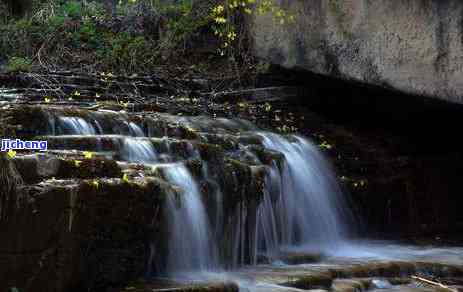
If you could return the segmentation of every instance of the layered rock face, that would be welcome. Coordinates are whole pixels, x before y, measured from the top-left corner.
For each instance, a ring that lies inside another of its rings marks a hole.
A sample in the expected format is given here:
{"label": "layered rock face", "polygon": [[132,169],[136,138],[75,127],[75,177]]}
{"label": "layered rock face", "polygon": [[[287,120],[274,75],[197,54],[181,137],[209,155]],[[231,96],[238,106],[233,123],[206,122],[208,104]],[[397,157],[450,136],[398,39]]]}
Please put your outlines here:
{"label": "layered rock face", "polygon": [[[2,112],[9,122],[6,127],[10,137],[48,141],[48,151],[40,153],[23,150],[10,159],[25,183],[19,187],[17,204],[4,212],[0,221],[0,237],[9,239],[0,243],[0,290],[16,288],[22,291],[74,291],[108,289],[147,275],[163,275],[177,269],[214,267],[219,265],[234,266],[255,262],[257,246],[254,237],[260,203],[264,194],[264,184],[272,165],[281,165],[284,154],[264,148],[263,137],[252,131],[255,127],[247,121],[208,118],[204,116],[188,117],[159,113],[130,114],[103,109],[95,110],[79,107],[13,105]],[[216,240],[205,238],[212,235]],[[209,245],[213,240],[217,246]]]}
{"label": "layered rock face", "polygon": [[272,63],[281,65],[288,68],[296,68],[343,79],[362,82],[371,85],[386,87],[412,94],[436,97],[455,103],[463,103],[463,34],[463,2],[456,0],[393,1],[371,0],[323,0],[305,1],[288,0],[276,2],[282,7],[295,16],[295,22],[282,24],[270,13],[256,16],[251,27],[255,42],[255,51],[258,56]]}

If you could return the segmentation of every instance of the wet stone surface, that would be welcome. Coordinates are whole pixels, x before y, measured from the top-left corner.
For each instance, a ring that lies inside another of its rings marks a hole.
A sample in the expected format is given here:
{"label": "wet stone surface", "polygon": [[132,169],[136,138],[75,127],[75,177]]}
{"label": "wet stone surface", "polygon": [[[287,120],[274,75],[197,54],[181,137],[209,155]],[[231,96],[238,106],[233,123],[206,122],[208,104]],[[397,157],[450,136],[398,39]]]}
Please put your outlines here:
{"label": "wet stone surface", "polygon": [[[131,279],[146,275],[166,272],[166,267],[173,265],[169,251],[175,227],[170,226],[169,219],[180,215],[166,207],[172,202],[175,209],[187,208],[191,201],[189,188],[197,189],[200,204],[207,206],[206,215],[210,218],[218,218],[215,236],[224,239],[219,242],[227,265],[239,265],[253,262],[256,255],[244,248],[253,244],[252,234],[259,206],[265,193],[265,184],[270,171],[279,171],[283,164],[284,154],[264,147],[264,136],[251,124],[243,120],[213,119],[203,116],[188,117],[161,113],[131,113],[114,111],[103,108],[93,109],[55,105],[17,105],[13,103],[4,107],[2,114],[8,121],[7,129],[12,138],[44,140],[48,141],[48,152],[19,151],[11,159],[24,181],[24,189],[27,199],[20,211],[12,213],[12,220],[2,224],[2,234],[10,234],[18,239],[3,246],[6,262],[14,258],[15,265],[5,269],[4,287],[17,287],[22,290],[44,291],[81,288],[98,289],[121,285]],[[56,226],[50,229],[51,235],[28,233],[26,220],[33,220],[39,231],[55,221]],[[35,236],[42,238],[44,247],[15,244]],[[234,286],[219,286],[206,291],[234,291]],[[53,210],[47,212],[48,204],[49,199],[53,201]],[[53,200],[50,194],[59,193],[60,200]],[[35,256],[30,258],[14,255],[31,253]],[[61,265],[62,274],[57,275],[56,265]],[[182,184],[190,178],[195,186]],[[234,235],[236,226],[243,231]],[[41,259],[38,265],[29,263]],[[175,178],[184,171],[186,176]],[[23,213],[30,212],[30,218]],[[271,199],[276,202],[278,195]],[[47,256],[52,252],[56,257]],[[235,238],[240,238],[237,246]]]}

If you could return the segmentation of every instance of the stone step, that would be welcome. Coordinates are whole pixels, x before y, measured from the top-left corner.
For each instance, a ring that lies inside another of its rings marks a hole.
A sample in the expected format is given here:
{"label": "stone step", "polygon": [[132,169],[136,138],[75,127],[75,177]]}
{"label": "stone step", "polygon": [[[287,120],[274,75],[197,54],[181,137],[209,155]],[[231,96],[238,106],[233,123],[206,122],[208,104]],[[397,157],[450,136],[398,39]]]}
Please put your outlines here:
{"label": "stone step", "polygon": [[203,116],[182,116],[160,113],[130,113],[105,109],[104,105],[86,108],[77,106],[37,105],[12,105],[5,109],[4,116],[8,117],[10,125],[14,127],[18,136],[58,135],[73,134],[119,134],[124,135],[161,137],[165,136],[190,139],[198,138],[198,132],[227,135],[236,135],[244,132],[257,130],[251,123],[241,120],[232,120],[221,118],[213,119]]}
{"label": "stone step", "polygon": [[190,158],[199,157],[207,161],[210,153],[215,151],[216,155],[227,156],[234,159],[253,164],[271,164],[272,161],[280,162],[283,158],[282,154],[266,149],[259,145],[253,144],[247,145],[243,143],[258,143],[260,136],[227,136],[211,134],[200,134],[198,140],[187,140],[168,138],[131,137],[119,135],[76,135],[44,136],[36,137],[36,139],[48,141],[48,150],[73,150],[97,152],[105,152],[112,155],[115,159],[120,160],[139,162],[171,162]]}
{"label": "stone step", "polygon": [[[125,161],[117,161],[105,154],[94,152],[91,158],[86,158],[86,153],[82,151],[71,150],[67,151],[51,151],[46,153],[18,154],[12,159],[16,168],[26,184],[32,184],[47,180],[63,180],[70,179],[77,182],[87,179],[122,179],[153,178],[166,180],[165,170],[179,163],[183,164],[197,181],[200,188],[204,190],[203,194],[206,198],[210,195],[207,190],[213,190],[215,184],[219,186],[224,196],[224,207],[232,207],[236,203],[242,200],[261,196],[264,182],[269,170],[267,165],[253,165],[226,157],[222,154],[218,154],[205,148],[203,154],[209,160],[203,160],[199,158],[189,158],[167,163],[161,162],[155,162],[147,164],[134,163]],[[206,173],[213,174],[206,177]]]}
{"label": "stone step", "polygon": [[[51,151],[46,153],[17,154],[12,160],[23,180],[27,184],[31,184],[50,179],[58,180],[69,179],[79,180],[86,179],[115,178],[121,178],[125,177],[129,179],[148,177],[161,177],[160,173],[155,171],[156,168],[162,169],[170,167],[173,163],[159,163],[147,165],[123,161],[119,161],[109,158],[107,154],[102,154],[97,152],[93,153],[91,158],[86,158],[84,151]],[[201,160],[191,158],[176,163],[182,163],[197,177],[201,176],[202,166]]]}
{"label": "stone step", "polygon": [[283,251],[273,256],[265,255],[260,255],[258,258],[258,262],[264,264],[270,264],[275,261],[278,261],[288,265],[296,265],[314,263],[320,262],[324,257],[324,255],[320,253],[296,252]]}
{"label": "stone step", "polygon": [[42,154],[34,154],[18,155],[12,159],[24,182],[28,184],[36,183],[43,180],[52,178],[61,179],[68,179],[73,178],[78,179],[105,178],[118,178],[122,177],[122,167],[114,160],[108,159],[103,155],[97,154],[91,159],[85,159],[83,153],[71,153],[67,152],[66,154],[54,155],[50,153]]}
{"label": "stone step", "polygon": [[76,135],[64,135],[60,136],[48,136],[38,137],[38,139],[48,141],[48,149],[58,149],[77,150],[95,152],[101,152],[101,151],[114,153],[114,158],[120,160],[138,162],[149,162],[153,163],[159,161],[176,161],[182,159],[187,159],[195,155],[195,148],[192,143],[186,140],[179,140],[164,138],[131,137],[119,135],[94,135],[90,136]]}
{"label": "stone step", "polygon": [[[457,285],[461,282],[455,280],[463,277],[463,266],[431,262],[380,261],[380,262],[374,261],[370,263],[341,263],[341,265],[334,263],[330,266],[329,264],[318,266],[315,263],[304,270],[305,265],[300,268],[304,273],[298,274],[299,270],[293,270],[290,281],[277,282],[279,278],[283,279],[288,271],[283,269],[273,276],[276,280],[276,284],[305,290],[318,289],[323,289],[340,292],[349,291],[365,291],[371,289],[379,289],[382,284],[376,280],[385,280],[396,289],[403,287],[412,287],[408,285],[414,281],[410,276],[419,275],[423,275],[424,278],[434,278],[451,285]],[[431,291],[449,291],[447,290],[437,290],[431,287]],[[454,279],[451,281],[445,282],[445,279]]]}
{"label": "stone step", "polygon": [[306,87],[288,86],[281,86],[277,87],[256,88],[233,91],[224,92],[220,92],[213,95],[214,100],[218,102],[222,102],[236,103],[240,101],[255,102],[272,102],[276,101],[295,102],[307,97],[310,92]]}
{"label": "stone step", "polygon": [[221,282],[219,281],[199,283],[195,284],[191,284],[179,283],[174,281],[158,280],[153,280],[157,284],[143,282],[130,284],[125,287],[121,289],[116,289],[112,292],[204,292],[208,291],[213,292],[239,292],[239,287],[236,283],[228,281]]}

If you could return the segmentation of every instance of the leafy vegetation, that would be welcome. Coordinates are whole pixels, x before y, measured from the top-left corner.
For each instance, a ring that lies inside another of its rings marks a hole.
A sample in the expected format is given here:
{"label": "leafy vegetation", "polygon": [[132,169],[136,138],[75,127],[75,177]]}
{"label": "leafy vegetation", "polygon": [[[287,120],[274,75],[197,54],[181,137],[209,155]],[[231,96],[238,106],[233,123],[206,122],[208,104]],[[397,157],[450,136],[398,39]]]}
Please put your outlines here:
{"label": "leafy vegetation", "polygon": [[[255,0],[181,0],[173,2],[167,2],[159,0],[135,0],[119,1],[115,9],[106,7],[101,1],[51,0],[44,1],[34,0],[24,17],[18,18],[6,13],[0,13],[0,54],[10,60],[6,70],[13,72],[32,70],[32,62],[39,68],[48,70],[62,68],[124,73],[149,71],[179,54],[184,54],[205,45],[210,52],[218,51],[220,55],[236,56],[245,53],[250,44],[245,26],[247,14],[272,13],[277,23],[284,24],[293,21],[294,17],[268,0],[256,5]],[[2,1],[3,8],[7,1]]]}
{"label": "leafy vegetation", "polygon": [[226,0],[219,3],[211,9],[211,16],[214,22],[212,28],[215,34],[221,41],[221,47],[219,51],[221,55],[225,55],[227,53],[233,53],[233,48],[236,47],[236,42],[241,43],[245,40],[248,30],[245,26],[247,15],[260,15],[268,13],[271,13],[275,22],[281,25],[295,22],[295,16],[277,5],[272,0],[265,0],[257,2],[256,0]]}
{"label": "leafy vegetation", "polygon": [[10,58],[6,68],[6,71],[10,73],[21,72],[27,72],[31,71],[32,67],[32,62],[30,59],[21,57],[14,57]]}

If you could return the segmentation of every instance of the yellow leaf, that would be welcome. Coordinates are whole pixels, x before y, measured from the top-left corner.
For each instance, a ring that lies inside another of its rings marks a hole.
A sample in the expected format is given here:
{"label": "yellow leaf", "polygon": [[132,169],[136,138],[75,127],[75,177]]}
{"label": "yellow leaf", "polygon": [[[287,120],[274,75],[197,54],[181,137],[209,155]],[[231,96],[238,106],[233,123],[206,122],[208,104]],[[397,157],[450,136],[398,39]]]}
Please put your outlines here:
{"label": "yellow leaf", "polygon": [[265,110],[266,112],[270,112],[272,107],[271,106],[269,103],[266,103],[265,106]]}
{"label": "yellow leaf", "polygon": [[49,97],[45,97],[44,99],[45,103],[50,103],[51,102],[51,98]]}
{"label": "yellow leaf", "polygon": [[77,167],[79,167],[82,162],[83,161],[78,160],[74,160],[74,165]]}
{"label": "yellow leaf", "polygon": [[129,104],[128,100],[127,102],[119,101],[119,104],[124,107],[127,108]]}
{"label": "yellow leaf", "polygon": [[99,186],[99,182],[96,180],[94,180],[90,183],[96,188],[100,187]]}
{"label": "yellow leaf", "polygon": [[7,152],[8,157],[11,159],[15,157],[17,152],[11,149]]}
{"label": "yellow leaf", "polygon": [[83,152],[85,159],[91,159],[93,157],[93,153],[88,151],[85,151]]}
{"label": "yellow leaf", "polygon": [[319,148],[330,149],[333,147],[333,146],[329,144],[325,141],[323,141],[319,146],[321,147]]}
{"label": "yellow leaf", "polygon": [[126,174],[124,174],[122,178],[122,181],[126,183],[130,182],[129,181],[128,175]]}

